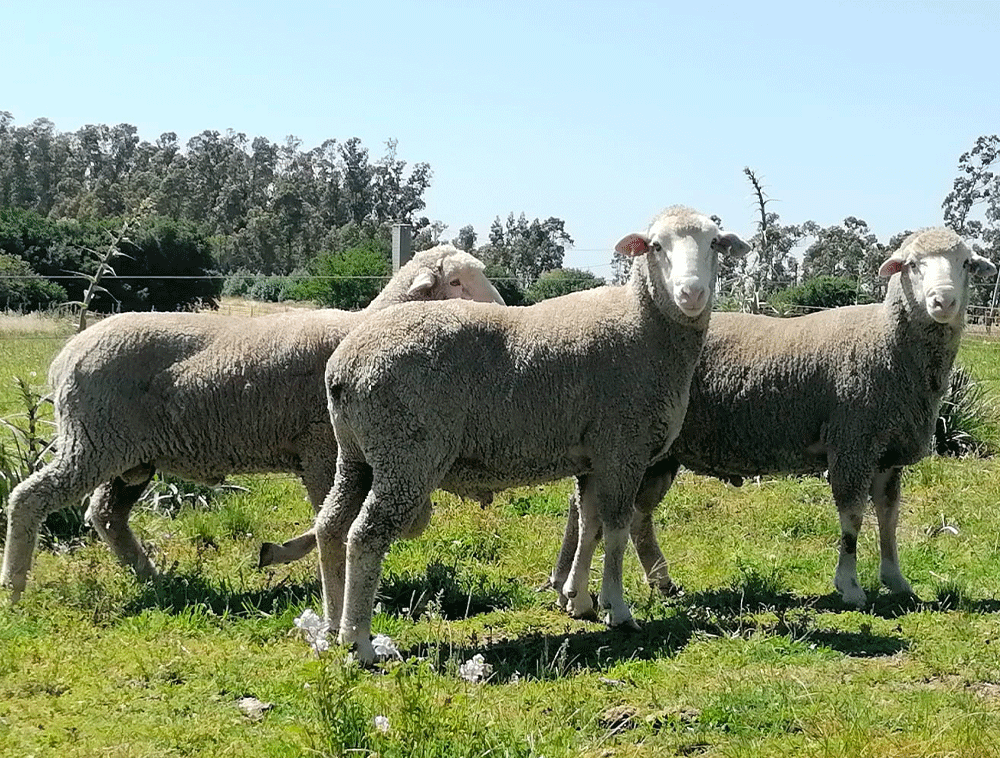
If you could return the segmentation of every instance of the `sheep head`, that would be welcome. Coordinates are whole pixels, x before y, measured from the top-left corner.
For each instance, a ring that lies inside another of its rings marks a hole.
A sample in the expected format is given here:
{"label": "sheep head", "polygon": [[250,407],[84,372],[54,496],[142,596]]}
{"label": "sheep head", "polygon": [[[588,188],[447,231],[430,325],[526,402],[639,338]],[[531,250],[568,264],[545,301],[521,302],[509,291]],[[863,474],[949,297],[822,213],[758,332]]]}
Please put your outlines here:
{"label": "sheep head", "polygon": [[963,318],[969,298],[969,276],[994,276],[998,270],[992,262],[972,251],[959,235],[947,228],[932,228],[919,231],[906,238],[898,250],[880,266],[879,274],[884,277],[900,274],[899,283],[914,303],[921,303],[929,316],[940,324],[955,324]]}
{"label": "sheep head", "polygon": [[461,299],[504,304],[504,300],[484,273],[484,264],[476,257],[451,245],[444,244],[417,254],[424,259],[407,292],[408,297],[415,299],[439,300],[446,299]]}
{"label": "sheep head", "polygon": [[718,253],[725,252],[734,255],[744,255],[751,247],[735,234],[722,232],[709,217],[683,206],[674,206],[665,210],[654,219],[646,232],[629,234],[616,245],[616,252],[633,257],[647,254],[651,273],[657,270],[675,304],[685,316],[696,318],[710,305],[718,264]]}

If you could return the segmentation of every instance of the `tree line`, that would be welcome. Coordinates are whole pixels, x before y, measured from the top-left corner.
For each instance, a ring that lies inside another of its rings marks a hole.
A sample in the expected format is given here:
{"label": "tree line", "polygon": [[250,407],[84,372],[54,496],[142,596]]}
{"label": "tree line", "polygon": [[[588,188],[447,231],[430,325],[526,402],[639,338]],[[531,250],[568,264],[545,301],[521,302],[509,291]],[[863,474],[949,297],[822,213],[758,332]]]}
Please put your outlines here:
{"label": "tree line", "polygon": [[[751,256],[721,260],[717,287],[720,307],[749,311],[786,313],[882,300],[887,282],[877,274],[881,264],[913,230],[900,230],[882,243],[863,219],[849,215],[839,223],[824,227],[811,220],[787,224],[769,206],[772,201],[758,176],[749,167],[743,170],[755,196],[756,230],[750,241],[754,248]],[[995,172],[1000,164],[1000,135],[980,136],[970,151],[959,156],[957,176],[942,203],[943,223],[965,237],[978,253],[1000,262],[1000,176]],[[972,305],[996,306],[996,282],[974,286]],[[616,280],[623,279],[628,261],[618,255],[613,262]],[[942,222],[931,220],[930,225]]]}
{"label": "tree line", "polygon": [[[99,310],[164,310],[215,305],[221,294],[245,295],[261,299],[308,299],[333,307],[363,307],[390,274],[390,226],[398,221],[412,225],[416,250],[441,242],[447,225],[422,215],[433,174],[428,163],[408,163],[399,156],[397,142],[389,138],[376,158],[358,138],[328,139],[308,150],[293,135],[280,143],[234,131],[203,131],[181,145],[175,132],[164,133],[152,142],[141,139],[134,125],[86,125],[73,132],[60,132],[44,117],[19,127],[9,112],[0,111],[0,307],[28,309],[80,299],[103,249],[126,218],[133,218],[131,235],[115,242],[121,251],[92,306]],[[720,262],[719,297],[725,308],[782,310],[799,303],[826,306],[881,298],[883,284],[877,275],[878,264],[904,239],[905,229],[881,243],[863,219],[849,215],[840,223],[823,228],[811,221],[787,224],[769,208],[770,199],[755,174],[747,168],[759,215],[751,257]],[[481,245],[473,226],[462,226],[452,243],[481,257],[508,303],[525,303],[605,283],[589,272],[563,268],[564,253],[574,243],[561,218],[533,219],[512,213],[495,219]],[[972,240],[980,253],[1000,258],[1000,181],[996,174],[1000,137],[983,135],[959,160],[957,179],[943,204],[944,222]],[[622,281],[629,261],[613,256],[612,280]],[[993,289],[981,286],[976,292],[977,303],[988,304]]]}
{"label": "tree line", "polygon": [[[11,113],[0,110],[0,308],[30,308],[79,298],[86,281],[80,275],[94,272],[97,254],[123,219],[144,209],[104,285],[106,289],[94,302],[95,309],[170,309],[214,304],[223,291],[315,300],[340,307],[359,307],[377,291],[389,272],[391,224],[410,223],[418,250],[440,242],[445,226],[422,215],[433,172],[426,162],[410,164],[399,156],[397,142],[390,138],[377,158],[356,136],[342,141],[328,139],[308,150],[292,135],[282,143],[233,131],[203,131],[182,145],[173,131],[151,141],[141,139],[134,125],[86,125],[73,132],[59,132],[48,118],[17,127]],[[545,271],[561,268],[564,250],[572,241],[560,219],[530,220],[510,214],[505,226],[498,215],[488,244],[477,250],[473,227],[462,227],[455,243],[484,255],[515,301],[531,299],[530,288]],[[334,281],[343,275],[372,278],[368,284]],[[158,282],[163,276],[190,277]],[[147,275],[143,282],[125,277]]]}

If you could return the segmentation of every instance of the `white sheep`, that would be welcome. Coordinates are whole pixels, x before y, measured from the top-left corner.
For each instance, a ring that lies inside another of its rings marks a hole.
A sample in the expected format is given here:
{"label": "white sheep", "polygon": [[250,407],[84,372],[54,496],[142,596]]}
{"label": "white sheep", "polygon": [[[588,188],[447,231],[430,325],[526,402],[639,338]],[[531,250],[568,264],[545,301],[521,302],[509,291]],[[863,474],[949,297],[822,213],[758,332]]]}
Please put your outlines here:
{"label": "white sheep", "polygon": [[108,318],[72,338],[49,366],[57,429],[54,459],[15,488],[10,497],[6,546],[0,583],[12,588],[15,602],[24,588],[40,524],[47,514],[71,504],[92,491],[87,518],[123,564],[132,567],[140,578],[154,577],[156,570],[128,525],[129,512],[157,469],[200,482],[216,483],[233,473],[294,472],[300,476],[316,511],[333,483],[337,447],[327,411],[323,375],[328,358],[348,330],[387,305],[406,301],[453,298],[503,302],[477,258],[448,244],[417,253],[393,278],[364,312],[325,310],[291,312],[250,319],[209,314],[123,314]]}
{"label": "white sheep", "polygon": [[403,304],[375,315],[345,338],[327,366],[327,384],[331,414],[339,446],[335,483],[316,521],[326,618],[344,644],[356,644],[361,661],[374,660],[370,631],[374,594],[384,553],[400,534],[415,532],[429,518],[428,497],[436,487],[486,500],[490,493],[512,486],[581,475],[583,534],[566,588],[570,612],[580,617],[594,614],[587,577],[603,521],[607,552],[600,598],[614,625],[635,624],[623,597],[621,571],[633,499],[649,462],[663,456],[680,428],[687,403],[689,383],[709,320],[719,249],[741,254],[749,248],[734,234],[723,234],[707,216],[677,205],[656,216],[646,233],[627,235],[616,250],[636,257],[628,285],[577,292],[521,309],[465,303],[434,303],[421,310]]}
{"label": "white sheep", "polygon": [[[652,525],[652,511],[669,488],[680,466],[739,484],[745,476],[818,473],[826,470],[840,517],[842,535],[834,584],[847,604],[862,606],[867,600],[856,573],[856,541],[869,496],[874,503],[879,529],[880,579],[892,592],[913,594],[899,568],[896,541],[901,467],[915,463],[928,454],[942,397],[959,346],[970,289],[970,275],[993,276],[995,264],[971,251],[956,233],[936,227],[911,234],[879,270],[880,275],[891,278],[882,304],[844,307],[788,319],[733,313],[714,313],[692,383],[687,416],[668,458],[647,470],[633,516],[632,537],[649,582],[667,593],[673,586]],[[577,501],[573,496],[563,546],[550,580],[557,589],[570,571],[577,540]]]}

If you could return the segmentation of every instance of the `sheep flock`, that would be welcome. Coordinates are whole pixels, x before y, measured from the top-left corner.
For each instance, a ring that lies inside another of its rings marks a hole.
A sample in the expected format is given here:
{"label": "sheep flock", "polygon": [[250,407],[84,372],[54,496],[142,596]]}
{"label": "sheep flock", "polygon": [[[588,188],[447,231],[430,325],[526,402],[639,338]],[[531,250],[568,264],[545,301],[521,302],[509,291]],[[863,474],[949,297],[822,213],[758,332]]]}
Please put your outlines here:
{"label": "sheep flock", "polygon": [[[913,594],[898,562],[896,539],[902,470],[928,454],[935,423],[963,332],[972,276],[995,276],[996,268],[949,229],[931,228],[911,234],[879,268],[888,290],[882,303],[833,309],[795,318],[712,312],[720,255],[743,255],[750,246],[705,215],[685,206],[670,206],[641,231],[624,235],[615,250],[634,259],[628,282],[555,297],[527,307],[506,307],[475,257],[446,244],[415,254],[364,312],[321,310],[244,319],[207,314],[123,314],[108,318],[69,340],[49,368],[57,431],[54,457],[11,492],[0,582],[15,603],[25,590],[40,527],[45,515],[89,497],[87,519],[121,563],[143,580],[155,580],[158,571],[127,523],[131,510],[157,470],[212,484],[236,473],[287,472],[299,475],[316,516],[313,528],[282,543],[263,543],[258,565],[295,561],[318,547],[325,623],[341,645],[353,646],[364,664],[377,660],[370,626],[383,557],[395,540],[419,535],[432,518],[431,493],[438,488],[488,504],[496,492],[514,486],[575,477],[561,549],[549,578],[561,608],[576,618],[594,618],[603,609],[611,626],[636,627],[622,584],[624,552],[632,540],[649,583],[666,594],[676,591],[654,529],[652,514],[683,468],[735,483],[759,475],[826,473],[841,524],[834,585],[847,605],[867,603],[856,572],[857,537],[870,499],[878,520],[881,582],[893,593]],[[603,574],[595,604],[587,582],[600,540],[604,541]]]}

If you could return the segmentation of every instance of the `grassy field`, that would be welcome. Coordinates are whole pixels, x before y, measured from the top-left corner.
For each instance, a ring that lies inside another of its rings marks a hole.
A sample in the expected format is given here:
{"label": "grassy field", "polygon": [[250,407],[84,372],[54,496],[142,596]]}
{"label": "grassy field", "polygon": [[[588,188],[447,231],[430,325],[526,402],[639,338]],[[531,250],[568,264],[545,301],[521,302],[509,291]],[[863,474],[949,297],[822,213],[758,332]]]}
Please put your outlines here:
{"label": "grassy field", "polygon": [[[89,538],[40,552],[21,605],[0,605],[0,754],[15,756],[300,756],[304,755],[457,756],[993,756],[1000,750],[1000,461],[930,458],[906,473],[900,532],[901,565],[923,602],[899,602],[877,590],[877,541],[871,516],[859,542],[859,572],[873,601],[862,611],[844,609],[831,587],[839,529],[828,486],[819,478],[769,479],[735,488],[685,473],[658,511],[659,534],[684,595],[664,602],[644,588],[635,556],[628,556],[626,591],[643,631],[630,634],[567,618],[556,608],[552,592],[538,592],[559,547],[569,483],[506,492],[488,509],[439,493],[432,525],[419,540],[398,543],[387,558],[375,627],[392,638],[408,660],[361,672],[336,647],[318,656],[295,630],[293,620],[306,608],[319,609],[313,561],[260,572],[254,568],[259,541],[297,533],[311,518],[300,484],[289,476],[238,478],[247,491],[214,495],[209,508],[183,507],[174,519],[147,508],[132,519],[165,575],[154,584],[139,584],[116,565],[106,548]],[[17,412],[14,375],[40,379],[60,342],[60,328],[36,324],[28,331],[0,325],[0,416]],[[1000,398],[1000,343],[969,339],[960,359]],[[478,654],[493,668],[485,684],[461,677],[461,666]],[[260,714],[245,714],[239,703],[250,696],[265,704]]]}

